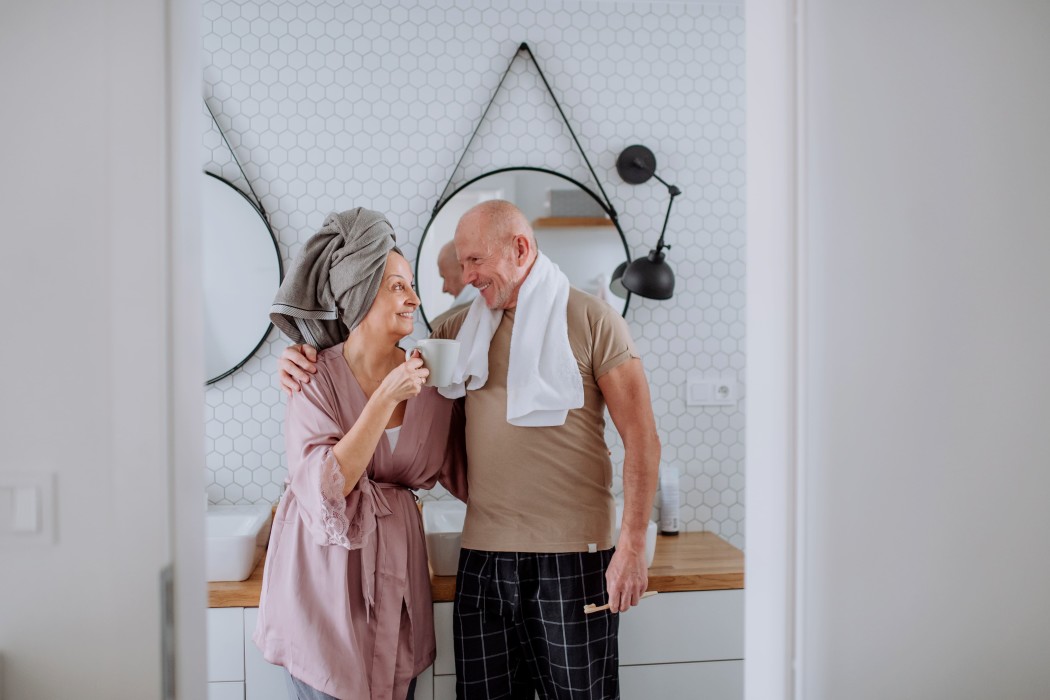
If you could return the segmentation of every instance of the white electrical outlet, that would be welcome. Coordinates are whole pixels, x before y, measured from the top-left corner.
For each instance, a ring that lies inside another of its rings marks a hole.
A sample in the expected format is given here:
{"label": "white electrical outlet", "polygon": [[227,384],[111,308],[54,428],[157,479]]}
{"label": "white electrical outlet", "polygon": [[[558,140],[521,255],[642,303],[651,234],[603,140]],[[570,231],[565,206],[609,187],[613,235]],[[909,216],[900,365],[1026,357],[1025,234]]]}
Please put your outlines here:
{"label": "white electrical outlet", "polygon": [[687,381],[686,402],[687,406],[728,406],[735,405],[738,400],[738,392],[736,380],[725,378],[691,378]]}

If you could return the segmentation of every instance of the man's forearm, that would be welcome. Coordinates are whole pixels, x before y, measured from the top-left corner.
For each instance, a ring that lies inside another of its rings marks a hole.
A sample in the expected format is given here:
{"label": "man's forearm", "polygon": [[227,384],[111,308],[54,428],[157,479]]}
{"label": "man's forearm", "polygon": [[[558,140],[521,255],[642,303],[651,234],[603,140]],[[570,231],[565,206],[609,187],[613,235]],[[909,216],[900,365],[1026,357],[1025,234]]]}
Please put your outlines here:
{"label": "man's forearm", "polygon": [[654,435],[645,440],[645,445],[625,445],[625,454],[623,472],[624,509],[619,546],[635,547],[639,548],[644,547],[644,540],[650,516],[657,484],[661,449],[658,439]]}
{"label": "man's forearm", "polygon": [[650,394],[641,361],[636,358],[622,364],[597,379],[612,419],[623,441],[625,452],[623,471],[624,509],[619,546],[639,551],[644,545],[644,539],[657,482],[661,449],[651,404]]}

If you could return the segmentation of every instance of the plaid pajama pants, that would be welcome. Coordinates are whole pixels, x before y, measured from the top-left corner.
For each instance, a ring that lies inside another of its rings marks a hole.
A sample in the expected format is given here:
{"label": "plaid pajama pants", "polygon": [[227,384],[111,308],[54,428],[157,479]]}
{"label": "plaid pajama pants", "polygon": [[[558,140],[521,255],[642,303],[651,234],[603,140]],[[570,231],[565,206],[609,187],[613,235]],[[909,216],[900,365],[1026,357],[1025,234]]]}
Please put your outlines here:
{"label": "plaid pajama pants", "polygon": [[618,615],[602,612],[584,616],[583,607],[589,603],[604,604],[607,600],[605,572],[614,551],[557,554],[490,552],[463,549],[460,555],[453,622],[456,651],[457,697],[461,700],[509,698],[516,700],[533,700],[533,692],[548,700],[618,700]]}

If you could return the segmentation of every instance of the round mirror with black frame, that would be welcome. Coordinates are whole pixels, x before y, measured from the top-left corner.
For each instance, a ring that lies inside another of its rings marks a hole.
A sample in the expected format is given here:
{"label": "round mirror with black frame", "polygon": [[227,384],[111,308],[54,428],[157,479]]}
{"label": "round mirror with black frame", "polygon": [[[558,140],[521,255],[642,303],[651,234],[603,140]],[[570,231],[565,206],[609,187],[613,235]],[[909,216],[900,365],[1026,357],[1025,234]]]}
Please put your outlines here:
{"label": "round mirror with black frame", "polygon": [[206,384],[211,384],[231,374],[245,364],[259,349],[270,333],[269,308],[283,278],[283,265],[276,238],[262,211],[242,191],[220,176],[205,172],[202,187],[202,232],[205,358]]}
{"label": "round mirror with black frame", "polygon": [[592,190],[570,177],[547,169],[532,167],[513,167],[487,172],[461,185],[437,207],[423,234],[416,260],[415,277],[423,317],[428,329],[432,329],[434,319],[460,304],[469,303],[469,293],[458,295],[458,285],[447,286],[441,272],[447,271],[447,265],[439,269],[439,256],[442,248],[452,240],[460,217],[469,209],[482,201],[500,199],[514,202],[531,223],[538,246],[567,276],[572,286],[605,299],[622,314],[626,314],[631,294],[614,295],[609,286],[615,270],[629,261],[630,257],[625,237],[610,209]]}

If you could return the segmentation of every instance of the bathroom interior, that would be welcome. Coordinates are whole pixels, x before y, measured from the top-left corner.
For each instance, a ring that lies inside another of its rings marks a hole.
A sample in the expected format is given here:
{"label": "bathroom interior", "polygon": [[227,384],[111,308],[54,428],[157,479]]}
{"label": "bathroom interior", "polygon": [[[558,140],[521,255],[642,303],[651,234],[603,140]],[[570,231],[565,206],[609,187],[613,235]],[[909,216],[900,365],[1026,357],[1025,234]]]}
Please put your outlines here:
{"label": "bathroom interior", "polygon": [[[600,4],[555,3],[527,8],[504,3],[242,3],[203,2],[204,93],[202,166],[209,189],[226,190],[204,198],[206,345],[206,482],[213,556],[228,563],[232,513],[264,516],[281,495],[286,471],[283,437],[284,396],[277,382],[277,359],[291,341],[269,326],[267,313],[280,276],[329,212],[364,206],[386,214],[415,273],[422,305],[412,338],[426,338],[428,321],[451,306],[437,273],[437,252],[452,236],[459,214],[482,199],[511,199],[528,215],[541,249],[565,271],[573,285],[607,300],[626,319],[645,366],[661,443],[662,486],[647,534],[654,559],[650,589],[665,593],[624,616],[620,664],[623,698],[676,697],[690,693],[727,700],[743,698],[744,413],[746,396],[744,162],[745,151],[744,20],[738,3],[617,3],[615,12]],[[209,583],[209,691],[211,699],[284,697],[279,669],[266,665],[250,640],[257,612],[261,565],[208,574],[210,578],[249,577],[249,584]],[[433,574],[439,658],[416,686],[416,698],[454,698],[451,652],[451,589],[458,550],[442,551],[440,530],[463,527],[455,500],[439,486],[420,494]],[[655,247],[665,222],[668,260],[676,281],[670,298],[651,299],[615,286],[617,267]],[[631,145],[643,145],[655,160],[655,178],[628,183],[617,169],[618,156]],[[254,240],[229,241],[227,205],[243,211]],[[618,499],[623,446],[611,421],[606,421]],[[249,200],[264,213],[252,217]],[[672,199],[666,182],[682,192]]]}
{"label": "bathroom interior", "polygon": [[[747,699],[1050,698],[1050,559],[1041,555],[1050,526],[1049,372],[1047,209],[1050,102],[1050,5],[1017,0],[990,3],[781,0],[650,2],[449,2],[42,0],[0,5],[0,135],[0,208],[4,211],[5,395],[0,422],[0,698],[259,698],[274,690],[274,670],[252,652],[254,551],[247,552],[248,581],[206,582],[206,510],[256,508],[265,522],[283,484],[282,410],[274,363],[288,341],[264,329],[219,380],[204,362],[201,226],[204,170],[221,176],[262,205],[273,232],[268,260],[288,264],[328,210],[365,203],[387,214],[407,255],[428,275],[426,232],[442,196],[488,173],[532,168],[571,181],[617,211],[617,226],[598,226],[635,261],[653,250],[664,224],[675,288],[670,299],[616,296],[645,361],[666,467],[679,469],[679,536],[659,535],[649,579],[669,586],[672,544],[706,539],[729,554],[719,570],[681,572],[685,590],[664,590],[624,616],[623,697],[743,697]],[[442,655],[422,683],[420,696],[449,696],[448,590],[433,590]],[[653,152],[656,177],[633,185],[615,165],[633,144]],[[535,64],[519,56],[502,88],[496,86],[523,41],[535,52]],[[692,405],[723,385],[729,405]],[[437,490],[420,496],[438,510],[455,502]],[[607,438],[617,466],[623,451],[612,429]],[[422,312],[412,337],[427,334]]]}

